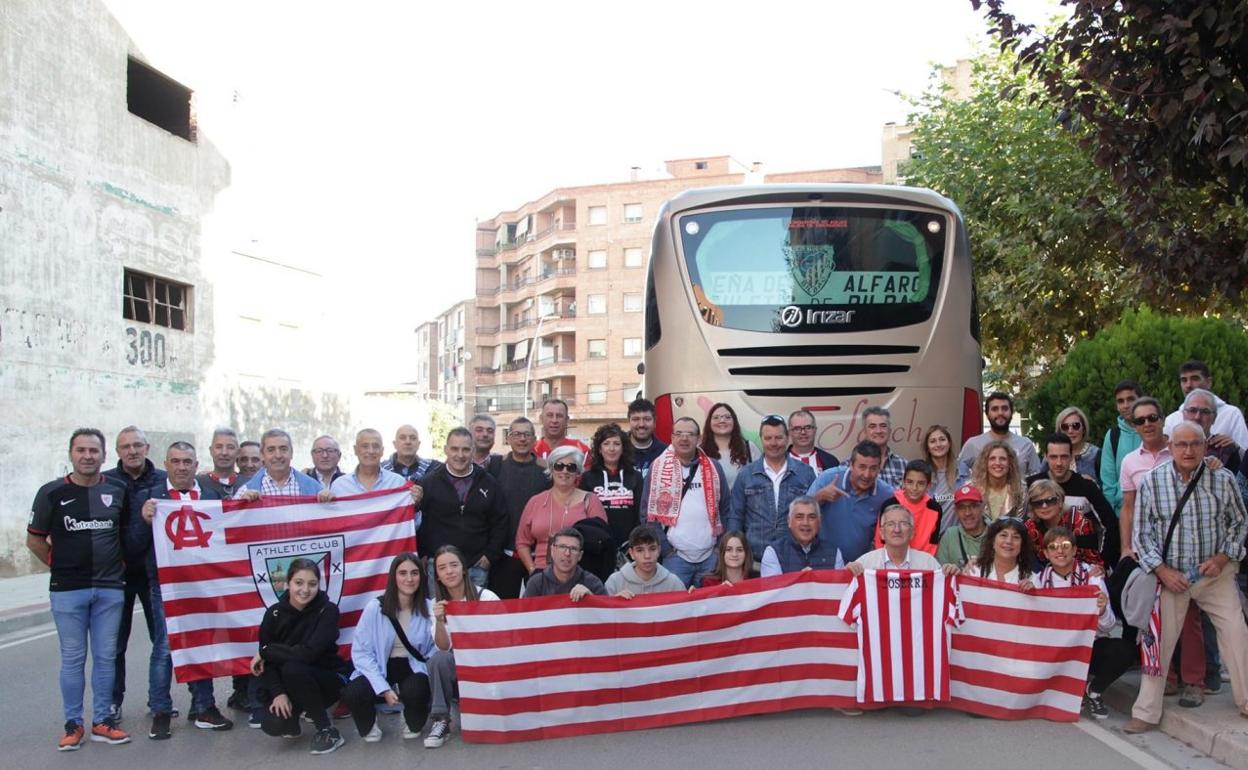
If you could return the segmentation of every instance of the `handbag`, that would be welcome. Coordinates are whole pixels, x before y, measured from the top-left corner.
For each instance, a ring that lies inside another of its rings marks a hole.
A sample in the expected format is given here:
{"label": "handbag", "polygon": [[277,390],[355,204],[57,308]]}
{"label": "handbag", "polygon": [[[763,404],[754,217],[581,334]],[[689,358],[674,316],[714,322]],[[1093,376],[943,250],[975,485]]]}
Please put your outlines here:
{"label": "handbag", "polygon": [[[422,663],[427,663],[427,658],[423,655],[412,645],[407,636],[398,619],[395,617],[386,615],[395,631],[398,639],[411,656]],[[382,597],[377,597],[378,604],[382,603]]]}

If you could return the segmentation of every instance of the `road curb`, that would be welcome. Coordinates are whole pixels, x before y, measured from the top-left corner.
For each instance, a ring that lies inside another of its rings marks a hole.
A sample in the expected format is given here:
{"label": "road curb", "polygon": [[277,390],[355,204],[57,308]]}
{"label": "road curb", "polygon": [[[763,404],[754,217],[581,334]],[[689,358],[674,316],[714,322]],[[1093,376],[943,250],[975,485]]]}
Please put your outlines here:
{"label": "road curb", "polygon": [[[1192,709],[1178,707],[1176,698],[1167,699],[1159,727],[1160,731],[1237,770],[1248,770],[1248,720],[1239,716],[1231,698],[1229,685],[1224,685],[1222,694],[1207,697],[1204,706]],[[1138,691],[1138,678],[1132,676],[1114,684],[1104,695],[1105,704],[1129,716]]]}
{"label": "road curb", "polygon": [[36,626],[51,623],[53,619],[50,606],[34,607],[28,611],[21,611],[10,614],[0,614],[0,636],[19,631]]}

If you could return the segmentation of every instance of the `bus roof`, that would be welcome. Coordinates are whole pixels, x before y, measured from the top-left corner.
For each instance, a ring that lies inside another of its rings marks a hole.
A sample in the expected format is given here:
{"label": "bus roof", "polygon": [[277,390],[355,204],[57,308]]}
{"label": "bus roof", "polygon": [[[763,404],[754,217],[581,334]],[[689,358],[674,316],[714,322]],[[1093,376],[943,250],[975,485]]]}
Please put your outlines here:
{"label": "bus roof", "polygon": [[947,210],[961,218],[959,208],[947,198],[929,189],[903,186],[849,183],[831,184],[795,184],[738,185],[696,188],[685,191],[671,198],[664,206],[660,216],[706,206],[734,203],[741,204],[771,203],[800,200],[811,194],[846,197],[863,202],[895,203],[899,201]]}

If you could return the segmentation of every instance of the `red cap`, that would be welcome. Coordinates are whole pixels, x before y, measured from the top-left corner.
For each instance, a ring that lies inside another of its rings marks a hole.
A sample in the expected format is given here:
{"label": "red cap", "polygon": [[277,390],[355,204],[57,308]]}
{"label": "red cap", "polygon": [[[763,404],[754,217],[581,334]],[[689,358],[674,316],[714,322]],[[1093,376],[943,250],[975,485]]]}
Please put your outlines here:
{"label": "red cap", "polygon": [[979,489],[972,485],[964,485],[957,490],[954,495],[954,500],[955,504],[965,501],[983,502],[983,498]]}

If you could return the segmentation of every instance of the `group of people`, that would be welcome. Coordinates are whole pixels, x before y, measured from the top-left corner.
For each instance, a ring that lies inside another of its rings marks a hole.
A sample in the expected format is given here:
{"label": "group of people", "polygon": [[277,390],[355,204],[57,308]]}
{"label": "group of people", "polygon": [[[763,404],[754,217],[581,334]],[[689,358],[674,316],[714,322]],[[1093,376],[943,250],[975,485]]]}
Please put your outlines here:
{"label": "group of people", "polygon": [[[263,616],[250,676],[235,676],[228,706],[247,713],[249,724],[275,736],[297,737],[302,716],[314,725],[313,753],[332,752],[345,741],[330,716],[351,716],[364,742],[382,740],[376,711],[402,711],[405,738],[419,738],[427,721],[426,747],[442,746],[450,734],[455,672],[452,640],[446,625],[446,602],[565,595],[574,603],[591,594],[624,597],[718,585],[808,569],[937,569],[1016,584],[1020,590],[1090,584],[1100,588],[1098,629],[1084,702],[1092,717],[1108,716],[1101,695],[1137,658],[1136,633],[1149,623],[1123,607],[1122,586],[1136,570],[1158,578],[1156,671],[1146,671],[1127,732],[1156,729],[1176,643],[1182,660],[1175,683],[1188,707],[1221,688],[1220,657],[1242,714],[1248,717],[1248,636],[1236,577],[1248,534],[1241,464],[1248,437],[1241,411],[1213,395],[1209,368],[1196,360],[1182,366],[1183,405],[1169,416],[1133,382],[1123,381],[1113,393],[1119,417],[1099,447],[1090,441],[1087,415],[1076,406],[1061,410],[1039,454],[1030,440],[1009,430],[1015,405],[1009,395],[994,391],[984,402],[989,431],[958,446],[947,427],[931,426],[922,440],[923,456],[909,461],[891,448],[891,415],[881,406],[863,410],[861,439],[843,462],[816,444],[816,418],[806,409],[762,419],[756,445],[747,440],[730,404],[714,404],[703,420],[678,417],[668,446],[655,437],[655,407],[642,398],[629,405],[627,430],[611,422],[598,428],[588,445],[568,435],[568,404],[554,398],[543,404],[539,427],[523,416],[506,426],[506,454],[494,453],[497,425],[487,414],[447,433],[444,463],[419,457],[420,435],[411,425],[398,428],[387,460],[381,433],[368,428],[355,435],[355,471],[340,470],[341,449],[330,435],[314,441],[310,468],[295,470],[291,436],[277,428],[248,443],[224,427],[211,438],[212,470],[200,475],[195,447],[176,441],[166,451],[164,472],[151,463],[143,431],[131,425],[116,436],[117,467],[103,471],[106,443],[98,429],[78,429],[70,439],[71,474],[42,487],[32,508],[27,545],[52,569],[51,596],[62,652],[61,685],[66,722],[60,750],[78,749],[86,738],[115,744],[131,740],[120,726],[125,688],[124,658],[133,601],[142,602],[152,643],[148,700],[152,740],[171,736],[171,665],[151,536],[155,500],[341,496],[411,486],[418,551],[393,557],[384,593],[360,615],[349,662],[337,656],[338,611],[322,590],[318,564],[297,559],[288,566],[285,593]],[[230,730],[208,679],[189,683],[192,724],[206,730]],[[89,734],[83,726],[83,674],[89,638],[94,709]],[[259,465],[243,465],[244,448],[252,449]]]}

